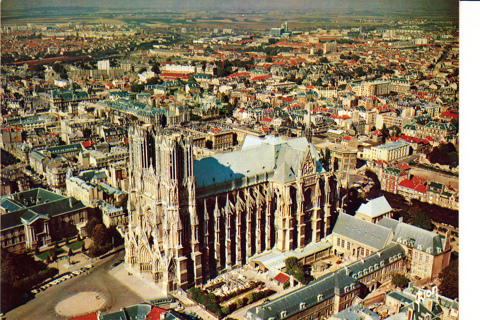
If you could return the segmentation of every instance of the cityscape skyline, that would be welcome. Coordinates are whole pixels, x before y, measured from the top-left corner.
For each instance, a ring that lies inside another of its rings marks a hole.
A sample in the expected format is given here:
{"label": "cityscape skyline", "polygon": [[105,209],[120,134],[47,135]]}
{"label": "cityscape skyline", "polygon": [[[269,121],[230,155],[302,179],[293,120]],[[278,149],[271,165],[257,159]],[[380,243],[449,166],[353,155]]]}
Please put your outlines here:
{"label": "cityscape skyline", "polygon": [[459,267],[460,217],[460,146],[460,131],[463,142],[465,121],[460,129],[460,74],[460,2],[451,1],[349,1],[264,1],[174,0],[133,2],[120,0],[106,2],[41,0],[26,2],[4,0],[1,4],[2,23],[0,145],[2,151],[0,201],[2,265],[1,311],[10,319],[35,317],[104,320],[125,317],[140,319],[217,319],[272,320],[343,319],[355,314],[373,319],[410,320],[419,317],[440,320],[459,320]]}

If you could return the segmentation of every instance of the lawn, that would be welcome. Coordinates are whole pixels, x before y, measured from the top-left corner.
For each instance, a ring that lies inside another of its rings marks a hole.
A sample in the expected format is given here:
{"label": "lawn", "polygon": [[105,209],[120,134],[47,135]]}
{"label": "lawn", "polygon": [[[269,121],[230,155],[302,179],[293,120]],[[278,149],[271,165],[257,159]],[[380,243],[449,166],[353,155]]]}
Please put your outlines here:
{"label": "lawn", "polygon": [[73,251],[74,251],[81,248],[84,243],[84,241],[82,240],[80,241],[76,241],[69,244],[66,246],[68,247]]}
{"label": "lawn", "polygon": [[[45,251],[36,256],[43,261],[45,261],[50,253],[51,248],[50,250]],[[57,251],[57,257],[58,257],[63,254],[66,253],[62,248],[58,248]]]}

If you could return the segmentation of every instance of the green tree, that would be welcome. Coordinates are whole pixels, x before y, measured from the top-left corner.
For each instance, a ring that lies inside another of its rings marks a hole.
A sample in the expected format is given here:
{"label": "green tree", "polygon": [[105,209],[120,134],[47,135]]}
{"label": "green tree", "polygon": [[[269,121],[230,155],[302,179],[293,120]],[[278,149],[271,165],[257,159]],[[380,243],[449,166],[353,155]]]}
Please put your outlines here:
{"label": "green tree", "polygon": [[408,222],[418,227],[431,231],[434,229],[434,225],[433,225],[429,216],[423,212],[420,208],[416,206],[412,206],[408,211],[409,217]]}
{"label": "green tree", "polygon": [[293,275],[294,271],[298,268],[302,266],[301,265],[297,257],[292,256],[285,259],[286,271],[288,274]]}
{"label": "green tree", "polygon": [[96,225],[98,225],[100,222],[97,217],[92,217],[88,222],[85,227],[86,232],[88,237],[92,238],[93,234],[93,231]]}
{"label": "green tree", "polygon": [[106,227],[102,224],[104,223],[100,223],[96,225],[93,231],[93,236],[92,234],[93,240],[96,245],[103,246],[107,245],[109,238],[108,236]]}
{"label": "green tree", "polygon": [[133,85],[132,83],[131,90],[133,92],[142,92],[144,90],[145,86],[143,84],[135,83]]}
{"label": "green tree", "polygon": [[372,189],[376,189],[376,190],[380,189],[380,182],[377,175],[372,171],[370,170],[366,170],[365,175],[373,181],[374,185],[372,188]]}
{"label": "green tree", "polygon": [[229,306],[223,306],[221,310],[223,315],[226,315],[230,313],[230,309]]}
{"label": "green tree", "polygon": [[243,307],[244,306],[244,302],[243,299],[240,298],[236,300],[235,303],[237,307],[237,309],[239,309]]}
{"label": "green tree", "polygon": [[159,65],[156,61],[152,66],[151,71],[157,74],[161,72],[160,71]]}
{"label": "green tree", "polygon": [[441,294],[449,298],[454,299],[458,298],[459,293],[458,268],[458,260],[452,260],[448,266],[440,273],[439,278],[441,282],[439,286],[439,290]]}
{"label": "green tree", "polygon": [[409,281],[407,277],[405,275],[396,273],[394,274],[392,274],[392,278],[391,280],[393,285],[403,288],[407,286],[408,286]]}
{"label": "green tree", "polygon": [[313,83],[313,85],[318,86],[322,86],[323,84],[322,80],[323,79],[319,78]]}
{"label": "green tree", "polygon": [[286,273],[294,276],[297,280],[303,284],[305,284],[308,282],[306,278],[306,276],[303,265],[302,264],[298,259],[298,258],[292,256],[285,259],[286,271]]}
{"label": "green tree", "polygon": [[158,83],[158,78],[156,77],[152,77],[148,79],[147,78],[146,84],[149,85],[153,85]]}
{"label": "green tree", "polygon": [[10,283],[13,285],[18,278],[20,278],[20,270],[16,264],[16,260],[14,254],[4,249],[2,249],[1,253],[2,257],[1,262],[1,278],[2,282],[5,282]]}

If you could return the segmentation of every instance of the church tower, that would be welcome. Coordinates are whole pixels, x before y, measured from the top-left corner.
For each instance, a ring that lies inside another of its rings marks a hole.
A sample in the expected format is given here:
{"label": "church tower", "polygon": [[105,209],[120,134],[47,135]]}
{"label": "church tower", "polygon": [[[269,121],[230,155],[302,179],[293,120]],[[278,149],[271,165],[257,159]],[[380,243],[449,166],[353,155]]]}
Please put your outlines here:
{"label": "church tower", "polygon": [[129,172],[131,184],[129,195],[129,229],[125,237],[126,251],[126,262],[128,267],[151,272],[155,282],[162,281],[167,291],[175,290],[180,288],[186,289],[192,284],[200,284],[202,280],[201,255],[199,247],[199,222],[196,215],[195,200],[195,179],[193,173],[193,144],[191,138],[185,136],[178,132],[164,130],[159,127],[147,126],[141,127],[135,126],[129,128],[130,152],[130,161]]}

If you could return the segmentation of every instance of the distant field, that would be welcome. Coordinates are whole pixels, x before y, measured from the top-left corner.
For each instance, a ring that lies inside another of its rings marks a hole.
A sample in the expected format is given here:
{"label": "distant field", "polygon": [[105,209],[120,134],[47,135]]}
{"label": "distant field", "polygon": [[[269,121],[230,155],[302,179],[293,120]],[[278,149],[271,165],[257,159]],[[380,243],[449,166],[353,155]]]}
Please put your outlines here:
{"label": "distant field", "polygon": [[[318,26],[335,28],[361,25],[357,20],[374,20],[408,18],[426,18],[441,21],[456,19],[458,22],[458,17],[448,17],[429,12],[356,12],[319,12],[303,13],[281,12],[275,12],[248,14],[240,13],[227,13],[185,12],[137,13],[133,14],[92,12],[87,14],[72,15],[74,14],[62,15],[51,14],[47,15],[26,15],[18,14],[14,15],[2,14],[2,25],[23,25],[29,23],[43,24],[73,22],[123,24],[130,23],[148,26],[161,25],[159,26],[184,24],[189,26],[203,28],[231,28],[240,29],[263,30],[278,26],[283,22],[288,21],[290,29],[307,29]],[[362,26],[377,26],[386,23],[382,21],[362,22]]]}

